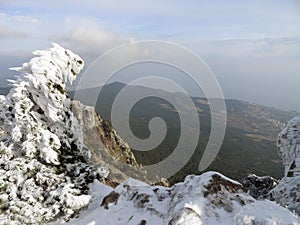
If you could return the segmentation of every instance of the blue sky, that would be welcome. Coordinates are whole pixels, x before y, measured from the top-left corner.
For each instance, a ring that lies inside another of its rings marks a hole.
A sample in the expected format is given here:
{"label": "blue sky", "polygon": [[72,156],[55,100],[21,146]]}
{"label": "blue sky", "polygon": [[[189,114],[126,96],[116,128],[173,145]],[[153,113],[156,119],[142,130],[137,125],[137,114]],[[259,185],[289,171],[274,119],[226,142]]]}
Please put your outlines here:
{"label": "blue sky", "polygon": [[92,1],[66,0],[42,1],[34,0],[30,1],[0,0],[0,86],[6,86],[5,79],[13,74],[6,69],[19,64],[30,57],[32,50],[50,47],[50,42],[56,42],[77,52],[89,63],[98,56],[110,49],[119,45],[137,40],[159,40],[175,42],[189,48],[203,58],[213,71],[218,79],[226,98],[235,98],[291,110],[295,109],[300,111],[300,105],[298,99],[300,92],[299,86],[300,80],[300,2],[296,0],[272,1],[257,0],[249,1],[220,1],[189,0],[185,1],[173,0],[128,0],[120,1],[108,0]]}

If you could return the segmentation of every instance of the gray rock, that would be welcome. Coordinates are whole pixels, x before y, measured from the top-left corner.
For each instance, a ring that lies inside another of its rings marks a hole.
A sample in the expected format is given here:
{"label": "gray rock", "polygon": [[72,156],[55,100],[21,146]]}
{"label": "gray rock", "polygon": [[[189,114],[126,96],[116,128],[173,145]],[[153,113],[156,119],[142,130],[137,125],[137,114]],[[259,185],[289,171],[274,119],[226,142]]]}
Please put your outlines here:
{"label": "gray rock", "polygon": [[105,167],[109,168],[109,174],[106,180],[106,184],[113,186],[124,181],[130,177],[149,183],[150,182],[147,178],[147,173],[143,167],[138,164],[129,146],[117,133],[115,129],[111,126],[109,122],[102,119],[95,111],[93,107],[83,105],[83,104],[73,99],[70,106],[83,131],[84,141],[85,146],[91,151],[91,161],[99,165],[99,167]]}
{"label": "gray rock", "polygon": [[300,215],[300,117],[296,117],[290,121],[289,121],[287,125],[278,136],[277,144],[278,148],[278,152],[283,162],[284,168],[285,166],[284,176],[279,182],[279,183],[271,192],[271,199],[274,200],[281,205],[293,210]]}
{"label": "gray rock", "polygon": [[269,192],[273,189],[275,188],[278,183],[278,181],[272,177],[268,176],[262,176],[262,177],[252,174],[248,176],[240,181],[242,185],[246,188],[249,194],[256,199],[265,199],[269,197]]}

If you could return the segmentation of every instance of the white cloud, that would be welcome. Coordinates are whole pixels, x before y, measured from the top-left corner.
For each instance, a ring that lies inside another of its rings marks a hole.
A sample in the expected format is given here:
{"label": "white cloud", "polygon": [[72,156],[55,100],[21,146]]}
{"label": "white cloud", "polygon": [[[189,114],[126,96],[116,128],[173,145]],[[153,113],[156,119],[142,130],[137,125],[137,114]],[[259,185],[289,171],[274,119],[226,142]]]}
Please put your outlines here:
{"label": "white cloud", "polygon": [[0,0],[0,5],[2,5],[8,2],[10,2],[10,0]]}
{"label": "white cloud", "polygon": [[132,38],[127,38],[120,35],[114,32],[107,30],[99,28],[92,28],[83,26],[79,26],[71,31],[67,39],[62,40],[70,47],[79,53],[84,55],[90,58],[94,58],[99,56],[110,49],[122,44],[132,41]]}
{"label": "white cloud", "polygon": [[16,16],[12,16],[11,18],[14,22],[29,23],[34,24],[39,22],[39,20],[31,16],[17,15]]}
{"label": "white cloud", "polygon": [[0,27],[0,39],[11,38],[22,38],[28,36],[25,32],[18,30],[8,28]]}
{"label": "white cloud", "polygon": [[[274,58],[272,59],[281,58],[291,58],[300,56],[299,52],[300,48],[300,38],[261,38],[259,39],[234,39],[211,41],[196,41],[190,42],[186,45],[193,47],[193,49],[197,49],[197,53],[201,55],[205,55],[218,57],[225,58],[238,58],[236,59],[244,58],[251,59]],[[184,42],[187,43],[187,41]]]}

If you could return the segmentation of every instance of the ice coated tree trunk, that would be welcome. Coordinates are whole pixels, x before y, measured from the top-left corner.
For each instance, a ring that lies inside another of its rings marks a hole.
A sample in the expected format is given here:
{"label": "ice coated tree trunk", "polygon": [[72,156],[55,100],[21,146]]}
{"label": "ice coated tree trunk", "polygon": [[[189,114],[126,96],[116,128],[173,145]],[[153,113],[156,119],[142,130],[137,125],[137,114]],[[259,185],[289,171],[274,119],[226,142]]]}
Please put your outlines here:
{"label": "ice coated tree trunk", "polygon": [[7,139],[0,141],[0,220],[4,221],[9,224],[36,224],[52,220],[61,215],[67,220],[89,203],[90,197],[87,193],[89,182],[93,181],[95,177],[99,175],[96,171],[96,167],[87,162],[90,156],[90,151],[83,146],[82,132],[75,117],[68,107],[70,102],[65,90],[66,82],[72,82],[84,66],[83,60],[77,55],[54,43],[52,49],[33,52],[36,56],[27,63],[24,63],[22,67],[13,69],[21,73],[16,81],[11,81],[14,86],[6,98],[1,97],[0,110],[0,124],[7,134]]}

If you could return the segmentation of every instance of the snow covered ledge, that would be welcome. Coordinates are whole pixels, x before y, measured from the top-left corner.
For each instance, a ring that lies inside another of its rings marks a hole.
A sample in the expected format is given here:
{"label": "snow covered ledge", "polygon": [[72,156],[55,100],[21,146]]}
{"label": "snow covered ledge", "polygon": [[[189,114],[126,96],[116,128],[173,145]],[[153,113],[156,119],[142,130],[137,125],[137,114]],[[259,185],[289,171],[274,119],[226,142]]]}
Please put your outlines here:
{"label": "snow covered ledge", "polygon": [[[268,200],[258,201],[245,192],[243,186],[239,183],[226,177],[219,173],[215,172],[208,172],[198,176],[192,175],[187,177],[183,183],[179,183],[170,188],[166,188],[161,186],[152,186],[131,178],[118,186],[114,189],[108,187],[100,183],[94,183],[93,187],[94,199],[91,205],[76,219],[70,221],[67,225],[170,225],[216,225],[220,224],[227,225],[251,225],[255,224],[268,225],[272,224],[285,225],[300,225],[299,217],[291,212],[287,209],[275,203]],[[55,225],[62,224],[57,222],[51,225]]]}

